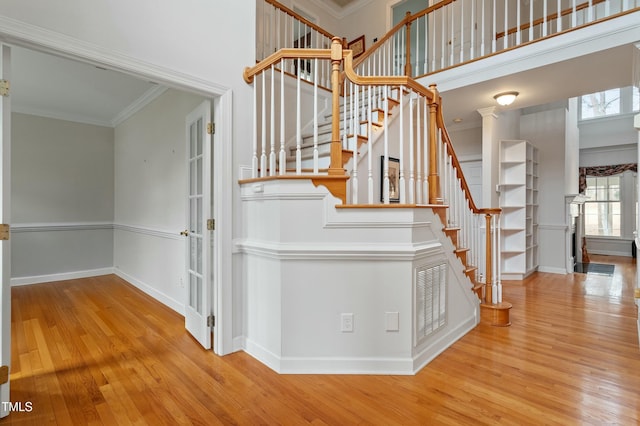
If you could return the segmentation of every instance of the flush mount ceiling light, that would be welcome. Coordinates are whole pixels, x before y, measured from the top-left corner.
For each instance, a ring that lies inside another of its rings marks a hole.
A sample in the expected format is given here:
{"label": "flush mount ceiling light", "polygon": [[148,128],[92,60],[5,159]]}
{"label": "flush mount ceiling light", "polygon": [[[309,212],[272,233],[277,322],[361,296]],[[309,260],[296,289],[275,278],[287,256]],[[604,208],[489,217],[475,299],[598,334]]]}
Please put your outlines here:
{"label": "flush mount ceiling light", "polygon": [[510,91],[508,92],[503,92],[495,95],[494,98],[500,106],[507,106],[513,103],[518,95],[519,95],[519,92],[515,91]]}

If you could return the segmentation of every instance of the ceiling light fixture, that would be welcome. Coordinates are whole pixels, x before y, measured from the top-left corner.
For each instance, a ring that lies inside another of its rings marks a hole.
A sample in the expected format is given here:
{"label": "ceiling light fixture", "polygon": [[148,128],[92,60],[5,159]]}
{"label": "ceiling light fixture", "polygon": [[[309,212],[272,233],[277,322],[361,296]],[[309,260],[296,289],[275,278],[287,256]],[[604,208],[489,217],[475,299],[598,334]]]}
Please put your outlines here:
{"label": "ceiling light fixture", "polygon": [[513,103],[518,95],[519,95],[519,92],[515,91],[510,91],[508,92],[503,92],[495,95],[494,98],[500,106],[507,106]]}

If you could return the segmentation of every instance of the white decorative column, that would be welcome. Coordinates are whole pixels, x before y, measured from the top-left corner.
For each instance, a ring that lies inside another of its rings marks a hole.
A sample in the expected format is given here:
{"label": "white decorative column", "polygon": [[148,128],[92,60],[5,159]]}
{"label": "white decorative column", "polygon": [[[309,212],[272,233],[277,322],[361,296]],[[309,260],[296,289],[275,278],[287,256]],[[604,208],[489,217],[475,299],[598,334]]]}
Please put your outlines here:
{"label": "white decorative column", "polygon": [[489,107],[476,110],[482,117],[482,168],[483,172],[482,183],[482,191],[483,207],[498,206],[498,195],[495,189],[498,182],[498,170],[499,160],[498,156],[499,144],[496,137],[496,121],[498,117],[495,113],[496,107]]}

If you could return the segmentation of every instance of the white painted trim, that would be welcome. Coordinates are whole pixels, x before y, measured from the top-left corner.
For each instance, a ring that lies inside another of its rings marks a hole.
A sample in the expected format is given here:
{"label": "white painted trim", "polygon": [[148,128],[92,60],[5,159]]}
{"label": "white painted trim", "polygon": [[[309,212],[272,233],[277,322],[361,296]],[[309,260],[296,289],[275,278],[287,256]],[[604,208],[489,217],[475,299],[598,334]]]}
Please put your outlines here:
{"label": "white painted trim", "polygon": [[213,214],[216,221],[216,229],[213,233],[214,248],[213,269],[213,306],[216,317],[213,340],[214,354],[225,355],[236,351],[234,343],[233,328],[233,262],[232,257],[233,235],[232,231],[234,227],[233,202],[229,202],[228,195],[229,188],[234,188],[237,183],[234,179],[233,168],[233,95],[233,91],[229,90],[214,100],[213,112],[216,125],[216,132],[214,136],[213,153]]}
{"label": "white painted trim", "polygon": [[327,3],[326,1],[320,0],[309,0],[314,4],[329,14],[336,19],[342,19],[351,14],[370,3],[373,0],[357,0],[346,7],[341,7],[332,2]]}
{"label": "white painted trim", "polygon": [[85,124],[106,127],[113,127],[112,122],[105,120],[99,120],[92,117],[84,116],[77,114],[71,114],[60,111],[47,109],[42,109],[25,106],[12,106],[12,112],[35,116],[59,120]]}
{"label": "white painted trim", "polygon": [[151,88],[144,93],[137,99],[124,109],[118,113],[110,123],[111,127],[117,127],[131,117],[136,113],[141,110],[168,90],[168,88],[163,86],[156,86]]}
{"label": "white painted trim", "polygon": [[51,274],[35,276],[10,278],[10,286],[19,286],[36,284],[41,283],[52,282],[85,278],[106,275],[114,273],[114,268],[110,267],[104,268],[91,270],[77,271],[72,272]]}
{"label": "white painted trim", "polygon": [[390,244],[382,245],[373,243],[309,244],[276,243],[261,241],[236,241],[234,245],[240,253],[275,259],[286,260],[374,260],[397,261],[411,261],[419,257],[441,254],[443,250],[442,244],[437,240],[428,242],[413,245],[407,244]]}
{"label": "white painted trim", "polygon": [[569,225],[563,224],[545,224],[539,223],[538,225],[538,229],[562,231],[565,231],[569,230]]}
{"label": "white painted trim", "polygon": [[281,360],[281,370],[277,373],[284,374],[367,374],[390,375],[411,375],[415,374],[412,368],[413,364],[411,357],[385,358],[383,357],[379,358],[357,357],[348,358],[330,357],[313,357],[305,358],[283,357]]}
{"label": "white painted trim", "polygon": [[286,357],[280,357],[256,343],[248,339],[243,342],[239,337],[235,342],[238,347],[243,343],[244,351],[280,374],[373,374],[396,375],[414,375],[426,365],[476,326],[479,320],[479,315],[476,309],[476,315],[469,318],[454,329],[444,333],[437,339],[432,341],[418,354],[413,357],[399,357],[395,358],[387,357]]}
{"label": "white painted trim", "polygon": [[53,31],[0,15],[0,38],[13,44],[100,66],[145,79],[151,78],[165,86],[210,95],[221,95],[227,92],[229,88],[197,77],[136,59],[130,56],[75,38]]}
{"label": "white painted trim", "polygon": [[113,226],[114,230],[118,230],[128,232],[135,233],[173,240],[184,240],[183,236],[179,234],[179,232],[163,230],[155,228],[145,227],[137,225],[129,225],[125,224],[115,223]]}
{"label": "white painted trim", "polygon": [[184,303],[176,300],[168,296],[142,281],[122,271],[121,269],[114,267],[113,272],[118,276],[158,301],[162,303],[181,315],[184,316]]}
{"label": "white painted trim", "polygon": [[538,272],[549,273],[565,275],[567,274],[567,272],[565,268],[550,267],[542,266],[538,266]]}
{"label": "white painted trim", "polygon": [[614,256],[631,257],[631,249],[627,252],[628,251],[596,250],[588,249],[589,254],[602,255]]}
{"label": "white painted trim", "polygon": [[429,363],[453,344],[474,328],[476,327],[480,320],[479,307],[475,312],[475,316],[470,317],[465,321],[461,322],[455,329],[448,331],[445,329],[442,335],[437,340],[428,342],[427,346],[414,356],[413,361],[413,374],[416,374]]}
{"label": "white painted trim", "polygon": [[113,223],[109,222],[62,222],[58,223],[23,223],[11,224],[11,233],[40,232],[65,231],[94,230],[108,229],[113,229],[114,227]]}
{"label": "white painted trim", "polygon": [[280,362],[281,358],[277,355],[255,342],[250,339],[245,338],[244,343],[244,351],[267,366],[273,370],[279,373],[281,371],[281,367]]}

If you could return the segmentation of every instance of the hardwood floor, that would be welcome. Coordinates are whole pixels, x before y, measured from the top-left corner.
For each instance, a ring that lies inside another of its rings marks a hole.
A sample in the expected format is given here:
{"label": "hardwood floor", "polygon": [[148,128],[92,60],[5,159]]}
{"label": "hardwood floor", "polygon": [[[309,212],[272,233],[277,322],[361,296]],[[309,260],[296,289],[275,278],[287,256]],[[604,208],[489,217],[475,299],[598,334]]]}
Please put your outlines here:
{"label": "hardwood floor", "polygon": [[116,425],[235,424],[456,424],[636,424],[640,423],[640,355],[636,325],[637,311],[634,304],[635,266],[634,259],[593,256],[591,262],[616,263],[615,276],[535,274],[522,283],[506,284],[503,297],[513,304],[510,328],[479,325],[415,376],[278,375],[243,352],[221,357],[201,349],[183,328],[183,318],[114,276],[101,277],[13,288],[12,338],[12,402],[31,402],[31,412],[14,412],[0,424]]}

